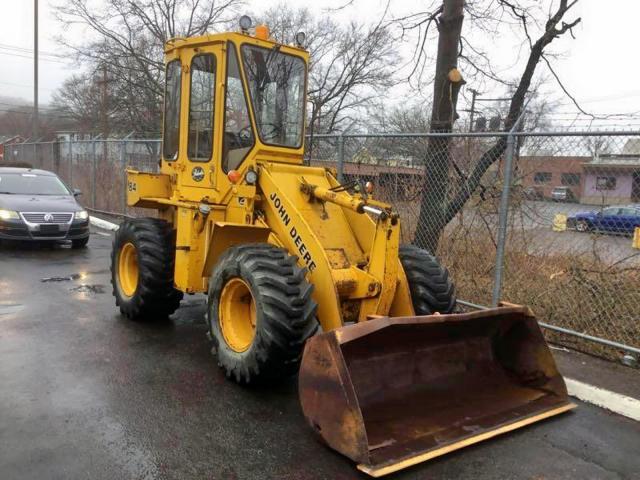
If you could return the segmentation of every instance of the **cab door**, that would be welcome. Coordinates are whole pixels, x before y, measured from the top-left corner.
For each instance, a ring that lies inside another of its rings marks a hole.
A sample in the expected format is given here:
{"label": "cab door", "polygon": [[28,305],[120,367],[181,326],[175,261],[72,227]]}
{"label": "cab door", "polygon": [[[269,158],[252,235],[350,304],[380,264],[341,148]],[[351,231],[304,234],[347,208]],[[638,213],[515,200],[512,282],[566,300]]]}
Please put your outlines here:
{"label": "cab door", "polygon": [[216,179],[215,170],[221,154],[221,117],[223,101],[221,80],[222,76],[222,63],[220,59],[221,50],[220,43],[201,47],[190,48],[182,52],[183,74],[183,90],[186,95],[181,116],[185,141],[181,153],[185,166],[181,176],[182,186],[209,189],[206,194],[199,190],[191,193],[187,190],[185,196],[196,201],[207,195],[212,201],[216,199]]}

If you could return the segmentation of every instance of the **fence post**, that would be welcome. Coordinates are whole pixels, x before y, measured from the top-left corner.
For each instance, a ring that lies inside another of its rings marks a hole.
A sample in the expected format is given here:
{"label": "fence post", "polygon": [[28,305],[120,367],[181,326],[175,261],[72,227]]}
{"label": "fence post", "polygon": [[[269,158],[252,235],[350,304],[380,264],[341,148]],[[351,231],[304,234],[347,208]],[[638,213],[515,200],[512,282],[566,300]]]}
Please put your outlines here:
{"label": "fence post", "polygon": [[343,183],[344,156],[345,138],[344,133],[339,136],[338,148],[337,171],[337,179],[339,183]]}
{"label": "fence post", "polygon": [[123,194],[122,195],[121,202],[122,214],[126,215],[127,213],[126,206],[127,208],[127,184],[126,161],[126,141],[124,138],[121,142],[120,160],[120,164],[122,175]]}
{"label": "fence post", "polygon": [[97,197],[97,191],[96,193],[97,185],[96,179],[97,171],[96,145],[96,141],[97,140],[93,139],[92,144],[92,176],[91,180],[92,196],[92,208],[96,209]]}
{"label": "fence post", "polygon": [[70,187],[74,189],[73,182],[73,144],[72,139],[70,134],[69,139],[69,175],[68,179]]}
{"label": "fence post", "polygon": [[508,216],[510,187],[512,175],[512,168],[515,146],[515,137],[512,130],[507,137],[507,142],[504,167],[503,182],[503,188],[501,193],[498,231],[494,281],[492,299],[492,306],[496,307],[500,299],[502,286],[504,263],[505,247],[507,231]]}

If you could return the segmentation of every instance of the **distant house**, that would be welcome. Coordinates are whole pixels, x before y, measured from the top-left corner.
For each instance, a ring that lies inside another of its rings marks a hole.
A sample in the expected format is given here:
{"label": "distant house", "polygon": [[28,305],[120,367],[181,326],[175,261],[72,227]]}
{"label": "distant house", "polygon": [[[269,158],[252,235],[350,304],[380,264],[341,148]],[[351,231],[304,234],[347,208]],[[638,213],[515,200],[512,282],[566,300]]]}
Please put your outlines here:
{"label": "distant house", "polygon": [[580,198],[584,181],[583,174],[583,164],[592,157],[582,156],[563,156],[541,155],[539,156],[521,156],[517,161],[515,177],[517,182],[525,189],[535,193],[541,198],[550,198],[552,189],[559,186],[565,186],[570,188],[576,198]]}
{"label": "distant house", "polygon": [[6,136],[0,136],[0,161],[4,160],[5,149],[12,144],[19,143],[24,141],[23,137],[19,135],[10,135]]}
{"label": "distant house", "polygon": [[595,155],[592,160],[583,164],[584,173],[585,177],[581,203],[594,204],[602,204],[631,203],[640,202],[640,139],[632,139],[627,141],[621,153],[600,153]]}

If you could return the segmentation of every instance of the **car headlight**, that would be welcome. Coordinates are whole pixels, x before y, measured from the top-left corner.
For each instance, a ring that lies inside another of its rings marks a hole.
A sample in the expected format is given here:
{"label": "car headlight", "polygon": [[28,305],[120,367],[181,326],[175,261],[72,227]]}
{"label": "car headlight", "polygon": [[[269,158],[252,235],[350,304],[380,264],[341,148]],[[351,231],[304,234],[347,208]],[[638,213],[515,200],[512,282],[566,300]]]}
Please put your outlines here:
{"label": "car headlight", "polygon": [[80,220],[86,220],[89,216],[88,212],[86,210],[83,210],[75,212],[75,219]]}
{"label": "car headlight", "polygon": [[17,212],[9,210],[6,210],[0,209],[0,219],[6,220],[11,219],[19,219],[19,216]]}

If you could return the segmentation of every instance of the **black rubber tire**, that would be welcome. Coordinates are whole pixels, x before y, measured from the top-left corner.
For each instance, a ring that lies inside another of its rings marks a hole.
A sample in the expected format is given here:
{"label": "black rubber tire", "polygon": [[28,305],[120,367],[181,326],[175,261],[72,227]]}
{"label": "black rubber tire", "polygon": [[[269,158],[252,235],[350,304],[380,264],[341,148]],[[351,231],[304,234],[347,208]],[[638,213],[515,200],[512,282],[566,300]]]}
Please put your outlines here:
{"label": "black rubber tire", "polygon": [[412,245],[401,245],[399,252],[400,260],[407,278],[414,308],[416,315],[428,315],[438,312],[444,314],[453,312],[456,305],[455,287],[446,268],[441,265],[436,258],[427,251]]}
{"label": "black rubber tire", "polygon": [[[178,308],[183,294],[174,288],[175,238],[175,232],[170,224],[163,220],[151,218],[139,218],[124,221],[116,232],[114,237],[111,256],[111,280],[114,296],[122,314],[131,319],[159,319],[168,317]],[[117,270],[119,255],[122,246],[129,242],[133,244],[136,250],[139,272],[137,288],[130,298],[122,293],[118,283]]]}
{"label": "black rubber tire", "polygon": [[[284,379],[298,373],[305,342],[319,329],[316,316],[317,305],[311,297],[313,288],[305,279],[306,270],[297,266],[296,259],[285,250],[269,244],[245,244],[229,248],[220,258],[210,277],[208,299],[207,320],[219,366],[225,371],[226,376],[241,384],[264,384]],[[256,330],[251,345],[243,352],[236,352],[225,341],[219,322],[219,304],[222,291],[226,283],[233,277],[240,277],[250,288],[256,307]]]}
{"label": "black rubber tire", "polygon": [[86,247],[89,241],[89,235],[88,237],[80,239],[76,239],[72,240],[72,249],[81,249]]}

